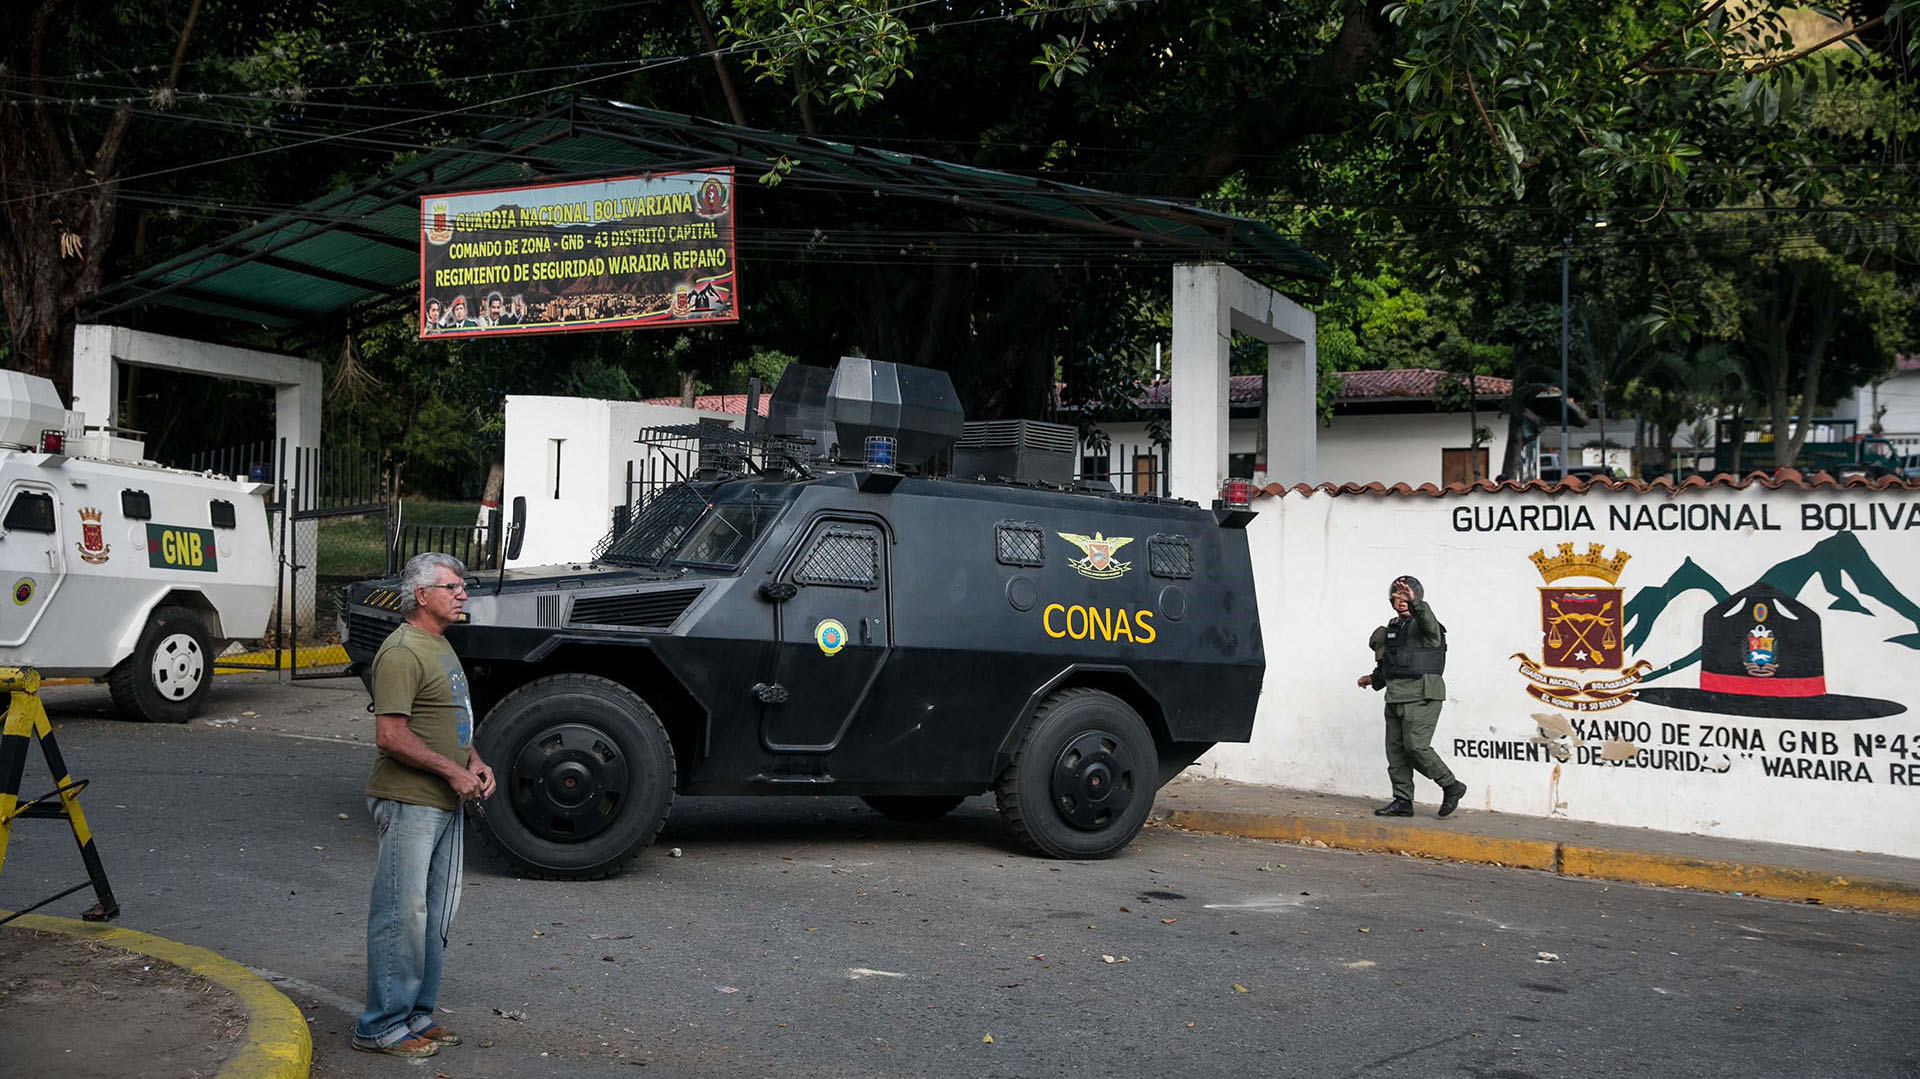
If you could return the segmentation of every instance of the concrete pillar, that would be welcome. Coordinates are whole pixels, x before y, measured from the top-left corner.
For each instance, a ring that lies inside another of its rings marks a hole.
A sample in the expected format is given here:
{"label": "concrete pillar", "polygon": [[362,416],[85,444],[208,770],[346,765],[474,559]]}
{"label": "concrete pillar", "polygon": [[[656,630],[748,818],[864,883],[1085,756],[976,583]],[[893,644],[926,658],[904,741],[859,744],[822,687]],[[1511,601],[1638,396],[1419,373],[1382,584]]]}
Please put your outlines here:
{"label": "concrete pillar", "polygon": [[[321,444],[323,369],[321,363],[287,355],[221,345],[118,327],[88,324],[75,327],[72,410],[82,413],[85,426],[117,427],[119,364],[166,369],[275,386],[276,444],[288,450],[288,482],[292,479],[291,455],[295,449],[317,449]],[[292,599],[280,607],[281,628],[294,616],[301,627],[313,627],[317,521],[299,521],[285,550],[296,570],[283,567],[282,596]],[[276,551],[280,550],[280,536],[275,534]]]}
{"label": "concrete pillar", "polygon": [[1319,427],[1317,404],[1317,354],[1314,340],[1311,336],[1305,341],[1271,343],[1268,347],[1267,394],[1267,457],[1262,475],[1254,477],[1258,483],[1276,482],[1287,485],[1314,482],[1317,475],[1317,436]]}
{"label": "concrete pillar", "polygon": [[321,363],[287,355],[221,345],[124,328],[89,324],[76,326],[75,335],[72,409],[82,413],[88,426],[114,426],[118,419],[118,364],[177,370],[240,381],[276,386],[276,437],[285,439],[289,447],[319,447],[323,369]]}
{"label": "concrete pillar", "polygon": [[1217,497],[1227,460],[1228,433],[1228,386],[1230,330],[1223,292],[1224,275],[1235,272],[1220,264],[1178,265],[1173,270],[1169,494],[1207,505]]}
{"label": "concrete pillar", "polygon": [[1264,474],[1253,477],[1257,482],[1313,483],[1317,473],[1317,362],[1315,316],[1311,311],[1221,263],[1175,266],[1173,278],[1173,347],[1171,389],[1171,494],[1206,504],[1216,497],[1226,473],[1229,442],[1229,351],[1233,332],[1247,335],[1268,344],[1267,398],[1268,434]]}

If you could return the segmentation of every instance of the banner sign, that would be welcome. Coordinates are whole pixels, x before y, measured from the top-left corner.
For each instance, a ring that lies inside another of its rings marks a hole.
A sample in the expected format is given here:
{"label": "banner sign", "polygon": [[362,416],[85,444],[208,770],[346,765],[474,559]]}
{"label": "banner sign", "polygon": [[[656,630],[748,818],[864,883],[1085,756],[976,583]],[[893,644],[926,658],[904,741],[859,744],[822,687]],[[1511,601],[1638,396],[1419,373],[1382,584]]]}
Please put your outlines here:
{"label": "banner sign", "polygon": [[733,230],[733,169],[722,168],[421,197],[420,337],[467,336],[595,330],[738,321]]}

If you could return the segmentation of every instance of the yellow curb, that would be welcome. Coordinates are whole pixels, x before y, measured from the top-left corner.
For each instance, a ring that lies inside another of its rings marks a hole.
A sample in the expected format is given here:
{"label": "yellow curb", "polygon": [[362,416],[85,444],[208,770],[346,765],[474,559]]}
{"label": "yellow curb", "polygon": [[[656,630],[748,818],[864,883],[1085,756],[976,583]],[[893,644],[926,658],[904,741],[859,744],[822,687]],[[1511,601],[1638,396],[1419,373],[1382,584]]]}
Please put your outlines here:
{"label": "yellow curb", "polygon": [[284,994],[240,965],[211,951],[128,929],[40,915],[24,915],[8,924],[93,941],[146,955],[181,968],[233,992],[242,1002],[248,1014],[247,1038],[220,1070],[216,1079],[308,1079],[312,1052],[311,1035],[303,1015]]}
{"label": "yellow curb", "polygon": [[[280,649],[278,661],[279,669],[300,668],[315,666],[346,665],[350,660],[342,645],[334,644],[325,646],[293,650]],[[215,673],[242,673],[274,668],[276,654],[270,650],[256,652],[232,654],[216,658],[214,662]],[[247,664],[243,668],[237,664]]]}
{"label": "yellow curb", "polygon": [[1528,839],[1498,838],[1417,826],[1383,824],[1294,815],[1184,810],[1169,813],[1163,823],[1186,830],[1341,849],[1400,854],[1539,870],[1566,876],[1731,893],[1900,914],[1920,914],[1920,884],[1893,880],[1847,877],[1790,867],[1705,860]]}
{"label": "yellow curb", "polygon": [[1732,892],[1792,901],[1817,901],[1822,904],[1906,914],[1920,914],[1920,885],[1904,881],[1846,877],[1797,868],[1690,859],[1674,856],[1569,845],[1561,847],[1561,871],[1564,875],[1621,881],[1629,881],[1711,891]]}
{"label": "yellow curb", "polygon": [[1494,838],[1432,828],[1287,815],[1183,810],[1174,812],[1165,819],[1169,825],[1188,830],[1365,851],[1406,854],[1446,860],[1487,863],[1547,871],[1555,869],[1556,843],[1540,840]]}

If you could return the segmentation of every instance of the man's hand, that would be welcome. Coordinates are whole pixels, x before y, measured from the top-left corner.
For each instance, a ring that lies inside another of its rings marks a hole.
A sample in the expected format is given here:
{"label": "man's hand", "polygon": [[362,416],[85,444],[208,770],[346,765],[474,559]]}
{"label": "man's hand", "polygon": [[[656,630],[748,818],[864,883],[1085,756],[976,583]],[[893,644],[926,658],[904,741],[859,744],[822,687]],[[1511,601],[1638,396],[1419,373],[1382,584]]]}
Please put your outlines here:
{"label": "man's hand", "polygon": [[1366,674],[1358,677],[1356,685],[1360,688],[1371,688],[1372,683],[1370,674]]}
{"label": "man's hand", "polygon": [[484,784],[482,778],[470,769],[456,768],[451,770],[446,780],[459,800],[463,802],[483,797],[481,793],[483,786],[490,787],[490,772],[487,780]]}
{"label": "man's hand", "polygon": [[480,789],[477,798],[484,799],[492,795],[496,787],[496,780],[493,770],[476,756],[470,760],[469,772],[480,782]]}

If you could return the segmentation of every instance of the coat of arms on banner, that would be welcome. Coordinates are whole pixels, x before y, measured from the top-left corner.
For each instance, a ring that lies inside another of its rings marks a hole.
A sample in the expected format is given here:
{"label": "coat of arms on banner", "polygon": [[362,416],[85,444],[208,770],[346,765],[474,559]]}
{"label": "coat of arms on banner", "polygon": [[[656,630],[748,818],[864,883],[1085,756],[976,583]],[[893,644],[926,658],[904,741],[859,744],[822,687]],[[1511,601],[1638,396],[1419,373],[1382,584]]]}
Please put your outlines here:
{"label": "coat of arms on banner", "polygon": [[[1541,652],[1538,661],[1523,653],[1515,653],[1521,675],[1530,683],[1524,688],[1533,698],[1570,711],[1602,711],[1633,701],[1632,687],[1651,666],[1644,661],[1624,666],[1624,591],[1616,585],[1630,554],[1619,550],[1609,559],[1602,544],[1589,544],[1586,553],[1576,554],[1572,543],[1561,543],[1555,556],[1541,549],[1530,556],[1547,587],[1540,588]],[[1550,669],[1610,673],[1615,676],[1590,679],[1549,673]],[[1566,579],[1590,579],[1600,584],[1560,584]]]}

